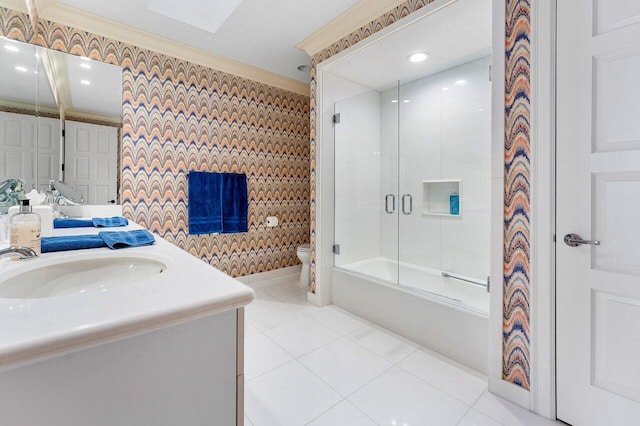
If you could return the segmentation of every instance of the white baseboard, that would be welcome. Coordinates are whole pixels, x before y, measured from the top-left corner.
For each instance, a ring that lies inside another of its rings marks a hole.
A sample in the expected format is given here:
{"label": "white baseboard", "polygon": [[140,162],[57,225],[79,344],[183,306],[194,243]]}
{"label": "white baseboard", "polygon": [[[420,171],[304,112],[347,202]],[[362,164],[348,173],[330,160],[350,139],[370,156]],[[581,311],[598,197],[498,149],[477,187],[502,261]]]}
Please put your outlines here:
{"label": "white baseboard", "polygon": [[518,405],[529,411],[531,410],[530,405],[530,392],[524,389],[519,386],[495,377],[490,375],[488,379],[489,391]]}
{"label": "white baseboard", "polygon": [[275,278],[290,275],[299,274],[302,267],[302,265],[300,264],[289,267],[282,268],[264,272],[248,275],[236,278],[239,281],[248,284],[256,282]]}

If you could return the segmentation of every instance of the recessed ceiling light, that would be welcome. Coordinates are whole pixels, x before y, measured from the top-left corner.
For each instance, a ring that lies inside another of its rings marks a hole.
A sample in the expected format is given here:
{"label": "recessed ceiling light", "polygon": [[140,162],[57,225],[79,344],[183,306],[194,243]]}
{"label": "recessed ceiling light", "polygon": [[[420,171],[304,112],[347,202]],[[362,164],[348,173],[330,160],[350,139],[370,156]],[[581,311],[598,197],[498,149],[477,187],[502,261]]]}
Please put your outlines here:
{"label": "recessed ceiling light", "polygon": [[408,100],[403,100],[403,103],[410,103],[411,101],[407,99]]}
{"label": "recessed ceiling light", "polygon": [[25,67],[21,66],[15,66],[14,70],[21,72],[26,72],[29,70]]}
{"label": "recessed ceiling light", "polygon": [[391,99],[391,103],[396,103],[399,101],[396,99],[392,100]]}
{"label": "recessed ceiling light", "polygon": [[19,52],[21,50],[18,47],[11,45],[8,44],[4,46],[5,49],[9,51],[15,52]]}
{"label": "recessed ceiling light", "polygon": [[80,83],[84,85],[89,85],[92,83],[88,80],[81,80]]}
{"label": "recessed ceiling light", "polygon": [[422,62],[428,59],[430,55],[426,52],[417,52],[408,56],[408,60],[413,63],[417,63]]}
{"label": "recessed ceiling light", "polygon": [[303,65],[305,64],[297,66],[297,70],[303,72],[310,72],[311,68],[309,65]]}
{"label": "recessed ceiling light", "polygon": [[457,86],[462,86],[467,84],[468,83],[467,80],[461,79],[462,80],[458,80],[453,83]]}
{"label": "recessed ceiling light", "polygon": [[84,62],[80,64],[80,67],[86,69],[91,69],[91,65],[85,62]]}
{"label": "recessed ceiling light", "polygon": [[448,91],[451,89],[448,87],[444,87],[443,86],[442,91]]}

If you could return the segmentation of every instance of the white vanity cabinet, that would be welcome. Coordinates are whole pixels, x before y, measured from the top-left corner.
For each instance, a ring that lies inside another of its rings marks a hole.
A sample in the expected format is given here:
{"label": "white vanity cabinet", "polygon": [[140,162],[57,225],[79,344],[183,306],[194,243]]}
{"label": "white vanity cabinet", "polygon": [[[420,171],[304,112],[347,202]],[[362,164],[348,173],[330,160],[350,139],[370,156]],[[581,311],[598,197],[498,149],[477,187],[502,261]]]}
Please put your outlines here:
{"label": "white vanity cabinet", "polygon": [[[166,266],[158,275],[117,283],[70,286],[78,278],[71,276],[56,289],[27,294],[6,292],[0,299],[0,424],[27,426],[107,426],[242,425],[244,393],[244,306],[252,301],[254,294],[250,288],[156,236],[156,245],[119,250],[103,248],[44,254],[38,259],[26,261],[0,260],[0,287],[17,277],[25,281],[34,280],[28,273],[36,269],[81,265],[89,259],[100,264],[108,264],[125,259],[152,259]],[[126,229],[139,229],[138,225],[132,224]]]}

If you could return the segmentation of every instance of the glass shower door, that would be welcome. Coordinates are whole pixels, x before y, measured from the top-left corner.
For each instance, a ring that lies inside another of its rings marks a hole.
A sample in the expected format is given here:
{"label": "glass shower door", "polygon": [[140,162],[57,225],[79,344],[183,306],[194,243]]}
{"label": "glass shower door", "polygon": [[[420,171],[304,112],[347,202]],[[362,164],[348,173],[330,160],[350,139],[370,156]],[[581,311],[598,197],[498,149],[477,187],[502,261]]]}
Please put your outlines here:
{"label": "glass shower door", "polygon": [[372,90],[349,82],[349,96],[335,102],[333,121],[335,160],[334,178],[335,244],[334,266],[376,278],[391,283],[397,283],[398,229],[397,221],[399,202],[397,195],[397,93]]}

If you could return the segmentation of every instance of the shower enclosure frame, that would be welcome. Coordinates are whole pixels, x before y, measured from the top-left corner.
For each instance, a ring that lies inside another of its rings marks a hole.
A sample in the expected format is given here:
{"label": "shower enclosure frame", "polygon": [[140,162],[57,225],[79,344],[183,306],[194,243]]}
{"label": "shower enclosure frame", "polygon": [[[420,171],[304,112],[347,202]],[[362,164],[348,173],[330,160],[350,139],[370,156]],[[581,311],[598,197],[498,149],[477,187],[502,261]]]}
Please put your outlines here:
{"label": "shower enclosure frame", "polygon": [[[334,213],[335,209],[334,190],[334,159],[333,106],[337,97],[326,92],[323,82],[323,72],[334,64],[390,35],[453,3],[458,0],[445,0],[433,2],[345,50],[318,64],[316,70],[317,95],[316,100],[316,252],[316,292],[308,294],[308,301],[323,306],[333,302],[333,292],[334,278],[341,280],[347,275],[359,278],[356,274],[334,269],[334,255],[333,251],[335,226]],[[495,341],[489,337],[489,318],[485,315],[478,323],[480,328],[475,328],[465,315],[483,315],[451,304],[446,307],[456,314],[451,319],[450,330],[464,326],[484,336],[485,344],[466,347],[463,342],[454,352],[473,351],[478,350],[482,353],[477,357],[487,360],[476,364],[470,357],[456,357],[460,361],[488,374],[493,369],[489,366],[497,357]],[[493,283],[502,283],[502,271],[495,275],[495,259],[502,259],[502,244],[495,244],[496,241],[502,242],[502,214],[496,221],[493,214],[491,221],[491,274]],[[503,154],[502,127],[496,129],[496,102],[492,101],[492,131],[491,154],[492,183],[494,183],[494,175],[495,161],[503,162]],[[491,329],[495,326],[495,317],[501,322],[502,302],[502,285],[494,285],[490,292],[492,320]],[[442,302],[412,293],[399,287],[394,289],[405,304],[413,301],[404,297],[417,298],[442,305]],[[445,346],[431,345],[423,340],[423,344],[452,357],[456,359],[455,355],[447,352]],[[497,191],[492,184],[492,211],[498,203],[493,199]],[[413,338],[407,330],[395,329],[397,333]],[[496,150],[496,135],[498,135],[500,149]],[[492,86],[492,96],[495,97],[495,87]],[[492,57],[492,62],[495,67],[496,57]],[[502,196],[500,192],[500,207],[502,203]],[[499,307],[494,303],[499,299]],[[497,116],[504,117],[501,111]],[[500,253],[494,252],[499,247]]]}

